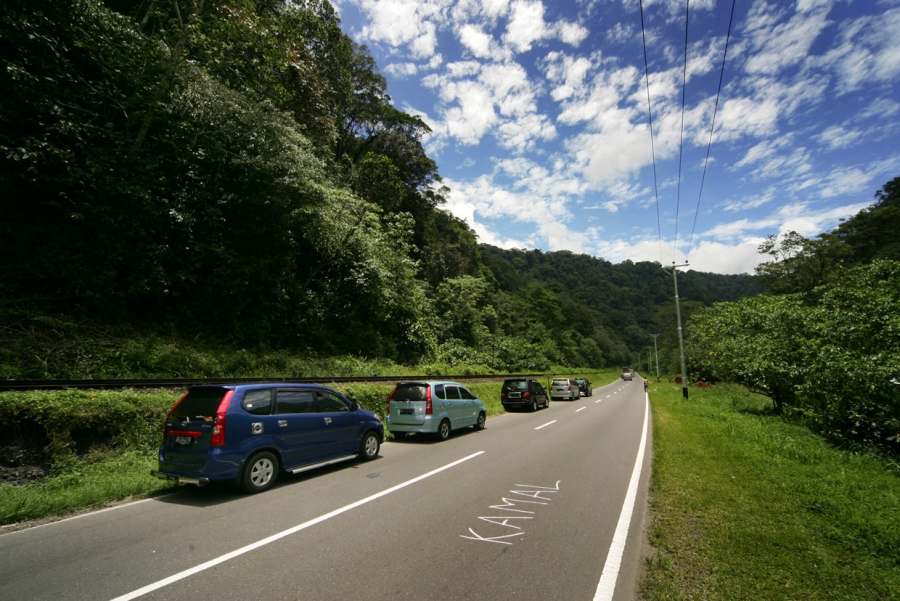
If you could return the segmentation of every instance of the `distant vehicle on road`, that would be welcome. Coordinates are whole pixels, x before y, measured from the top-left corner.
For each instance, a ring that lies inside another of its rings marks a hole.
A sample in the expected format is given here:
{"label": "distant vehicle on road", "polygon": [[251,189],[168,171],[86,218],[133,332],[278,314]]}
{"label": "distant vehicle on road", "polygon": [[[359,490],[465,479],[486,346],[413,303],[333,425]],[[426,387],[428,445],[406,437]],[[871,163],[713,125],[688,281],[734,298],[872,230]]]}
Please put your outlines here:
{"label": "distant vehicle on road", "polygon": [[556,378],[552,380],[550,395],[552,400],[561,399],[575,400],[581,397],[580,392],[577,382],[573,379],[567,378]]}
{"label": "distant vehicle on road", "polygon": [[632,368],[628,367],[623,368],[621,377],[623,381],[632,381],[634,376],[634,372]]}
{"label": "distant vehicle on road", "polygon": [[242,385],[194,386],[178,400],[166,416],[162,444],[159,450],[159,469],[150,473],[162,479],[201,486],[216,480],[231,480],[250,493],[261,492],[272,486],[281,471],[301,472],[351,459],[373,460],[377,455],[384,436],[383,425],[375,414],[365,410],[328,387],[310,384],[259,383]]}
{"label": "distant vehicle on road", "polygon": [[546,391],[539,381],[534,379],[522,378],[506,379],[501,388],[501,403],[506,410],[514,408],[528,408],[532,411],[537,411],[539,407],[549,407],[549,397]]}
{"label": "distant vehicle on road", "polygon": [[477,430],[483,430],[486,425],[486,410],[481,400],[464,386],[456,382],[432,381],[421,382],[401,382],[397,384],[387,400],[387,429],[392,433],[428,433],[436,435],[439,440],[447,440],[452,430],[470,426]]}

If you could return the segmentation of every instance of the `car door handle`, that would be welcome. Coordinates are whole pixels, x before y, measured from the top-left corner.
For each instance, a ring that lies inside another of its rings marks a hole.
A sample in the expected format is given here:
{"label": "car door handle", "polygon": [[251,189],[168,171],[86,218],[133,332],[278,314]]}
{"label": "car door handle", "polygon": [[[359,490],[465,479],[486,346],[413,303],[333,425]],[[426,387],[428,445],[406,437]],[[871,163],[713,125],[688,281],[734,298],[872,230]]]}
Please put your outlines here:
{"label": "car door handle", "polygon": [[331,424],[332,422],[332,418],[328,417],[325,417],[324,420],[326,424]]}
{"label": "car door handle", "polygon": [[286,427],[288,424],[287,420],[278,420],[278,426],[281,427]]}

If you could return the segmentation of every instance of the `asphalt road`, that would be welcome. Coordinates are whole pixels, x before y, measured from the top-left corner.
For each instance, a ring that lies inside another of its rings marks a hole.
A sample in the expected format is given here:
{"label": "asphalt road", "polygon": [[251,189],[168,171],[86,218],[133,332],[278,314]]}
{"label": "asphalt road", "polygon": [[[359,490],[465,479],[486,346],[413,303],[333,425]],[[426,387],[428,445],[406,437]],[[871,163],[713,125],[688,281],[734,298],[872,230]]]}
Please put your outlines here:
{"label": "asphalt road", "polygon": [[[441,443],[422,438],[382,445],[381,456],[370,463],[353,462],[295,475],[282,474],[273,489],[251,497],[226,486],[185,487],[172,494],[0,536],[0,599],[183,600],[275,599],[280,600],[429,599],[632,600],[640,557],[650,460],[649,419],[642,381],[616,382],[574,402],[559,401],[536,413],[514,413],[492,418],[484,431],[463,430]],[[626,502],[644,432],[648,438],[639,476]],[[630,520],[619,518],[631,505],[635,508]]]}

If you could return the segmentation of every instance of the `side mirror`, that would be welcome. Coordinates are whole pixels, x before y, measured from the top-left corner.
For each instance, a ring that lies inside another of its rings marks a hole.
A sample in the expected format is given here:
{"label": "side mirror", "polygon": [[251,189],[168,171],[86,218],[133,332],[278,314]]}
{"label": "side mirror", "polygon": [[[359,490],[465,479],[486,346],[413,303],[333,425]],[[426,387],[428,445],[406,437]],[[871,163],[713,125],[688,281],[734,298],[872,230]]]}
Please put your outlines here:
{"label": "side mirror", "polygon": [[358,404],[359,403],[353,402],[351,404],[351,411],[356,411],[360,408]]}

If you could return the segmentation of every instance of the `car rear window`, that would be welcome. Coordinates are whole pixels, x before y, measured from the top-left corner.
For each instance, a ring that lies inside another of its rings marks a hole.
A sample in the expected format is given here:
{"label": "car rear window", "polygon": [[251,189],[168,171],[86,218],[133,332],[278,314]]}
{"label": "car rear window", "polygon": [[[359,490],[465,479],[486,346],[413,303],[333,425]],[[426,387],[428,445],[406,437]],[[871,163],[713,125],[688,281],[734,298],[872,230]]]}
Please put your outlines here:
{"label": "car rear window", "polygon": [[220,403],[228,389],[220,388],[195,388],[190,390],[188,394],[175,408],[172,412],[171,419],[182,420],[188,419],[193,420],[212,419],[215,415]]}
{"label": "car rear window", "polygon": [[394,400],[421,401],[425,401],[428,385],[420,384],[399,384],[391,397]]}
{"label": "car rear window", "polygon": [[527,390],[527,380],[506,380],[503,386],[510,390]]}
{"label": "car rear window", "polygon": [[556,379],[551,383],[554,385],[567,385],[569,384],[569,380],[567,379]]}

